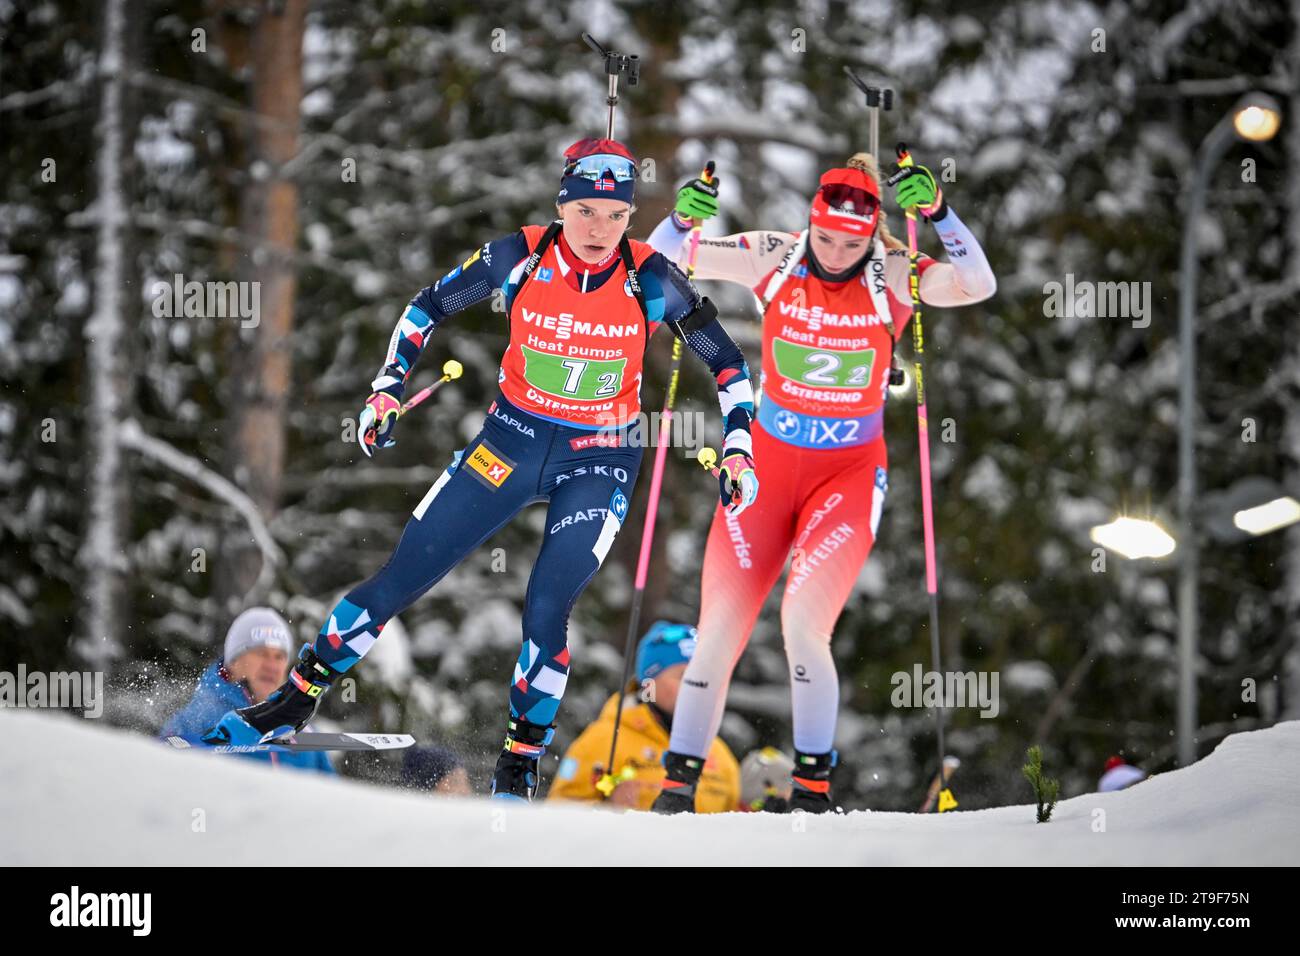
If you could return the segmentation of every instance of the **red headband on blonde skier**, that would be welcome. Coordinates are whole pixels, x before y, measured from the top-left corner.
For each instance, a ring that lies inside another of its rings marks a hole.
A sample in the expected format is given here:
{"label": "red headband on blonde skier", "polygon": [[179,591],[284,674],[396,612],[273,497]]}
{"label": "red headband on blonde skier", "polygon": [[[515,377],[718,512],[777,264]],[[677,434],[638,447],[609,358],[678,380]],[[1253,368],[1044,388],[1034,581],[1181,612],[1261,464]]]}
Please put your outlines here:
{"label": "red headband on blonde skier", "polygon": [[811,223],[820,227],[868,236],[874,234],[877,225],[880,205],[879,186],[875,179],[863,170],[852,168],[834,168],[823,174],[811,206]]}

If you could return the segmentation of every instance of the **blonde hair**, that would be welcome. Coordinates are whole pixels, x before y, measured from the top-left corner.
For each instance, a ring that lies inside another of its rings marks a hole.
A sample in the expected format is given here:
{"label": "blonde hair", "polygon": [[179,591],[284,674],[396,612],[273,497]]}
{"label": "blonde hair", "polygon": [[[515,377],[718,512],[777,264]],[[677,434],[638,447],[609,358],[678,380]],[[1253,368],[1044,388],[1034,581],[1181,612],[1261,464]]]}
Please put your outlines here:
{"label": "blonde hair", "polygon": [[[876,181],[879,187],[881,183],[881,179],[876,158],[868,152],[857,152],[845,164],[847,168],[857,169],[866,173]],[[888,228],[886,212],[882,201],[878,214],[879,218],[878,234],[884,243],[887,249],[905,249],[906,245],[892,235]]]}

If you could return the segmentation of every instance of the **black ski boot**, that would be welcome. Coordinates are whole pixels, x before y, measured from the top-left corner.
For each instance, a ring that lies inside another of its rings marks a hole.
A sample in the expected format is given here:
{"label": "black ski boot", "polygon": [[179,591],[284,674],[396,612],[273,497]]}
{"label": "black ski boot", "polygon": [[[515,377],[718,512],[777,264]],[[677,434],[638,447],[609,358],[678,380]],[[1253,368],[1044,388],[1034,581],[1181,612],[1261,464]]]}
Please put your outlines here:
{"label": "black ski boot", "polygon": [[531,802],[538,790],[539,776],[538,764],[554,734],[554,725],[539,725],[513,716],[509,719],[507,734],[502,752],[499,757],[490,784],[492,799],[512,799]]}
{"label": "black ski boot", "polygon": [[262,702],[228,712],[217,724],[203,735],[203,741],[214,744],[254,744],[291,735],[302,729],[314,716],[324,694],[340,673],[324,663],[316,654],[311,644],[305,644],[300,652],[299,659],[289,674],[288,680]]}
{"label": "black ski boot", "polygon": [[667,774],[663,782],[661,793],[657,796],[651,807],[652,812],[664,814],[695,813],[695,802],[696,786],[703,769],[705,761],[698,757],[667,751],[662,758]]}
{"label": "black ski boot", "polygon": [[812,813],[830,813],[834,808],[831,798],[830,785],[831,772],[838,762],[837,752],[833,750],[825,754],[816,755],[803,753],[796,750],[794,758],[795,766],[792,772],[792,791],[789,803],[789,812],[805,811]]}

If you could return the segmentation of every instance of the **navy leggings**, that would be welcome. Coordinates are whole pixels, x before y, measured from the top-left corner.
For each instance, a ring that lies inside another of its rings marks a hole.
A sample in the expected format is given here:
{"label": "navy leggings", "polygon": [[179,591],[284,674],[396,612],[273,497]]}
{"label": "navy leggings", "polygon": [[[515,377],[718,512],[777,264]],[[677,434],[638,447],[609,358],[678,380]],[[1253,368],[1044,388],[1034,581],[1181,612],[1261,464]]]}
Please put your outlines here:
{"label": "navy leggings", "polygon": [[356,663],[376,641],[385,622],[408,607],[525,506],[535,501],[550,500],[542,545],[530,577],[523,616],[523,639],[510,690],[511,714],[545,726],[553,723],[568,676],[567,621],[575,602],[604,559],[626,515],[642,454],[640,447],[627,447],[627,433],[573,428],[520,411],[498,394],[477,437],[461,451],[416,507],[393,554],[378,572],[348,593],[331,612],[316,641],[315,650],[326,663],[343,672]]}

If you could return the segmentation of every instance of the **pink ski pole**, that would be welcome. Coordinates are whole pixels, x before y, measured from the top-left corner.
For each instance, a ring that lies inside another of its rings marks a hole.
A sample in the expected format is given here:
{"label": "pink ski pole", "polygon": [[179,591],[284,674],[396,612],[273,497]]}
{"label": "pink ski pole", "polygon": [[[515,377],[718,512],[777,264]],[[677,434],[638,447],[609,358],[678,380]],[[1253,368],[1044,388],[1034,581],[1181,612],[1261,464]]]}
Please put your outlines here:
{"label": "pink ski pole", "polygon": [[[670,377],[661,417],[658,440],[641,543],[626,641],[622,680],[619,686],[614,727],[606,770],[596,787],[607,798],[620,782],[614,771],[615,753],[626,687],[629,679],[648,571],[665,461],[671,434],[671,420],[680,370],[683,342],[674,336]],[[694,275],[702,221],[693,219],[686,275],[689,281]],[[710,159],[700,177],[707,183],[712,181],[716,165]]]}
{"label": "pink ski pole", "polygon": [[[931,649],[934,669],[939,674],[941,660],[938,615],[937,566],[931,484],[927,408],[922,367],[923,348],[922,305],[919,293],[917,214],[913,207],[905,211],[907,221],[909,260],[909,282],[913,311],[912,318],[919,449],[926,569],[926,588],[929,596]],[[941,811],[957,805],[947,785],[947,766],[945,762],[944,723],[944,708],[942,700],[936,710],[940,790],[938,804]],[[914,162],[904,142],[897,145],[898,167],[902,169],[913,166]]]}

